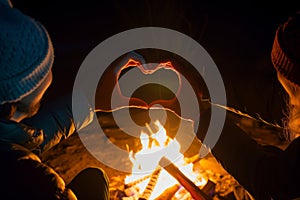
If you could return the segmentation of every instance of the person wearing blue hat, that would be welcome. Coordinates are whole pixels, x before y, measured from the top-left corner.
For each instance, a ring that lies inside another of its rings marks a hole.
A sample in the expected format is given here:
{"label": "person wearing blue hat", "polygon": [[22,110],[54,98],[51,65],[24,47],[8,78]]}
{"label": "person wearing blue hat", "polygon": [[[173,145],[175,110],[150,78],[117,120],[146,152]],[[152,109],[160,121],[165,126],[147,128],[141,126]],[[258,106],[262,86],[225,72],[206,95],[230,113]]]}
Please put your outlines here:
{"label": "person wearing blue hat", "polygon": [[39,154],[49,149],[61,141],[61,139],[66,138],[79,129],[87,125],[93,118],[93,113],[87,104],[85,115],[82,122],[74,122],[71,112],[71,97],[66,97],[49,107],[56,106],[56,110],[52,110],[48,115],[35,117],[39,110],[41,101],[44,94],[52,82],[52,67],[54,59],[54,49],[49,34],[42,24],[29,16],[22,13],[19,9],[13,8],[12,3],[8,0],[0,0],[0,157],[1,161],[0,168],[1,178],[0,195],[0,199],[28,199],[32,200],[77,199],[108,199],[109,197],[107,176],[103,170],[98,168],[88,168],[80,172],[73,180],[70,185],[66,185],[63,179],[50,167],[43,163],[39,157]]}

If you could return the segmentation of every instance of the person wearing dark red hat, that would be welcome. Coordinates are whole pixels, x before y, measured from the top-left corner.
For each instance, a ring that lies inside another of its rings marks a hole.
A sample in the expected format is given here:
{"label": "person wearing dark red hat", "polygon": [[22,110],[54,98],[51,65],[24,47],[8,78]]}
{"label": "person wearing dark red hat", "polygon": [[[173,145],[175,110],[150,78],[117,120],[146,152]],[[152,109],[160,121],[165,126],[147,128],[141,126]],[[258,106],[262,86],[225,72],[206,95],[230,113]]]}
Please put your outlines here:
{"label": "person wearing dark red hat", "polygon": [[289,117],[287,122],[290,135],[293,138],[297,137],[300,133],[300,16],[299,18],[300,12],[299,12],[294,16],[289,18],[289,20],[277,29],[273,47],[271,54],[272,63],[277,71],[279,81],[287,92],[289,96]]}
{"label": "person wearing dark red hat", "polygon": [[[300,172],[299,168],[300,164],[300,137],[298,137],[300,132],[300,12],[298,12],[288,18],[286,22],[279,26],[276,31],[273,46],[271,53],[271,60],[277,72],[278,79],[288,94],[290,111],[285,128],[290,136],[291,141],[285,149],[281,149],[275,146],[259,144],[246,133],[227,116],[223,130],[215,146],[211,147],[213,154],[226,170],[257,200],[283,200],[300,199]],[[202,142],[204,137],[200,133],[198,137]]]}

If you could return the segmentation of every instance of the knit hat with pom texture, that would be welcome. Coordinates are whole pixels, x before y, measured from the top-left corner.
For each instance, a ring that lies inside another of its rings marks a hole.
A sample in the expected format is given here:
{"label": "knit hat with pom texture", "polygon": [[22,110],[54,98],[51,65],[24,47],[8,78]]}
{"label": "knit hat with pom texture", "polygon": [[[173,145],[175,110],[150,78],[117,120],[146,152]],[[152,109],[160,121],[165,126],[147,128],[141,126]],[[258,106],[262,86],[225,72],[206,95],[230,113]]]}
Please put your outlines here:
{"label": "knit hat with pom texture", "polygon": [[50,71],[53,64],[54,54],[52,44],[49,36],[44,26],[32,18],[22,13],[19,9],[13,8],[9,0],[0,0],[0,104],[15,102],[19,101],[37,88],[43,81]]}
{"label": "knit hat with pom texture", "polygon": [[276,70],[284,77],[295,85],[300,86],[300,12],[298,12],[292,16],[283,24],[278,27],[275,37],[272,50],[271,55],[272,62]]}

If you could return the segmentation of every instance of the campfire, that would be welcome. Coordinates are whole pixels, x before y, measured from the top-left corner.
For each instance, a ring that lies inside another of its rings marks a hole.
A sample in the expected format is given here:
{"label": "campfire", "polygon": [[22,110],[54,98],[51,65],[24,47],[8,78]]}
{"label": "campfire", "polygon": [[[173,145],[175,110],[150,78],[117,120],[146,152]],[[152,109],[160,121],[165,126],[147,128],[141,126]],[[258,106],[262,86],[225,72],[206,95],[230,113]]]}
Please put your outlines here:
{"label": "campfire", "polygon": [[[188,162],[180,152],[180,145],[175,139],[171,139],[167,134],[166,131],[159,121],[155,121],[156,131],[152,131],[148,124],[147,126],[150,133],[141,132],[140,139],[143,148],[137,153],[130,152],[129,156],[133,165],[132,174],[125,178],[125,189],[124,191],[126,196],[122,199],[157,199],[166,189],[176,188],[178,189],[174,196],[177,199],[191,199],[191,194],[188,192],[184,192],[185,188],[180,187],[176,176],[182,173],[181,178],[188,182],[184,183],[186,187],[191,187],[196,193],[197,189],[203,187],[207,181],[198,173],[193,171],[193,164]],[[194,184],[189,183],[191,180]],[[202,199],[200,195],[198,199]]]}
{"label": "campfire", "polygon": [[[185,107],[180,104],[180,100],[186,99],[186,94],[182,91],[193,90],[195,103],[202,99],[202,95],[207,93],[205,84],[198,80],[203,80],[198,76],[194,77],[195,72],[182,67],[190,65],[186,63],[174,65],[172,60],[156,64],[151,62],[144,66],[139,62],[131,58],[121,66],[115,68],[117,61],[109,67],[98,85],[96,99],[96,107],[105,114],[103,119],[98,119],[107,137],[113,144],[128,152],[128,159],[131,164],[131,172],[125,175],[112,177],[110,188],[112,200],[190,200],[227,199],[245,199],[234,197],[248,196],[247,192],[216,162],[211,154],[204,158],[200,158],[198,154],[201,147],[201,142],[195,138],[195,130],[201,125],[197,122],[200,106],[191,106],[190,100],[184,102],[188,105]],[[141,86],[135,88],[134,92],[128,96],[122,92],[127,84],[124,80],[131,80],[135,79],[134,83],[141,81]],[[201,85],[202,91],[194,91],[189,85]],[[136,73],[133,77],[126,79],[126,70]],[[204,166],[207,159],[213,160],[214,165]],[[161,120],[162,116],[158,113],[164,111],[166,120]],[[121,130],[117,135],[113,132],[118,130],[111,127],[117,127]],[[129,126],[132,122],[127,121],[130,117],[136,125]],[[142,82],[149,79],[160,84],[153,84],[153,82]],[[150,119],[151,113],[159,117]],[[163,86],[168,83],[173,90]],[[117,122],[121,118],[121,128]],[[157,104],[162,106],[153,109]],[[192,78],[187,81],[185,77]],[[110,82],[112,84],[100,84]],[[156,80],[155,76],[161,78]],[[113,116],[118,116],[117,120]],[[214,170],[219,168],[223,170]],[[104,96],[109,98],[101,98]]]}
{"label": "campfire", "polygon": [[[157,120],[150,125],[146,124],[146,129],[141,130],[139,139],[142,147],[136,152],[129,150],[128,158],[132,165],[130,174],[113,177],[111,183],[111,199],[114,200],[204,200],[208,199],[219,200],[251,199],[251,196],[239,184],[231,175],[227,173],[211,154],[201,159],[197,156],[189,157],[185,157],[180,151],[181,146],[177,139],[169,137],[166,128]],[[127,148],[130,149],[129,145]]]}

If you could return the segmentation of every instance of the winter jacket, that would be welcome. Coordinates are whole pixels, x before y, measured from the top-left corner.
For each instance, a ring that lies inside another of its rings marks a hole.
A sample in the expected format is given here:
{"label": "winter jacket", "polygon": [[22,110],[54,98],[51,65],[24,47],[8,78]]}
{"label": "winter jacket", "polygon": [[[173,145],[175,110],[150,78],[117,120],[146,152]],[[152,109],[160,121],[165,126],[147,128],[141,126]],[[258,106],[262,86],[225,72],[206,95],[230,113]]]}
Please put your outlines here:
{"label": "winter jacket", "polygon": [[86,113],[83,107],[83,112],[85,119],[81,122],[75,122],[71,113],[71,96],[67,96],[54,103],[49,104],[41,108],[40,112],[32,118],[19,123],[7,120],[0,120],[0,161],[1,159],[0,170],[1,176],[0,180],[1,184],[0,191],[1,199],[24,199],[37,200],[76,199],[72,191],[66,187],[62,178],[50,167],[41,162],[38,155],[54,146],[62,140],[68,137],[78,129],[83,127],[91,121],[93,114],[88,108]]}

